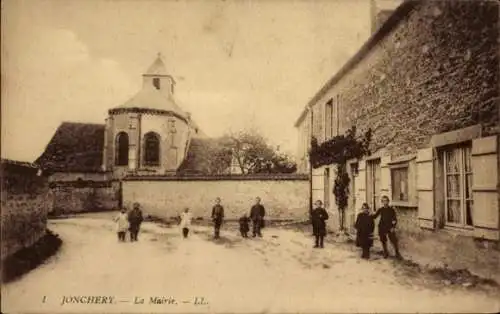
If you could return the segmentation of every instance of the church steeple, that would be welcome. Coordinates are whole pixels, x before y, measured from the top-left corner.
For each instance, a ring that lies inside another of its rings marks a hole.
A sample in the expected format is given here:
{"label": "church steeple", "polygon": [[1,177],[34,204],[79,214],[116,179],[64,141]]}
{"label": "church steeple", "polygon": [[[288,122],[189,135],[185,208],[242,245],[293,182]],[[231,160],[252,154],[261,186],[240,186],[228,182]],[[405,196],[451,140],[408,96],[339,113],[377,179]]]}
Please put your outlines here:
{"label": "church steeple", "polygon": [[174,92],[175,81],[172,76],[168,74],[160,52],[155,60],[143,75],[143,86],[150,88],[152,87],[156,89],[161,91],[164,95],[168,96],[172,96]]}

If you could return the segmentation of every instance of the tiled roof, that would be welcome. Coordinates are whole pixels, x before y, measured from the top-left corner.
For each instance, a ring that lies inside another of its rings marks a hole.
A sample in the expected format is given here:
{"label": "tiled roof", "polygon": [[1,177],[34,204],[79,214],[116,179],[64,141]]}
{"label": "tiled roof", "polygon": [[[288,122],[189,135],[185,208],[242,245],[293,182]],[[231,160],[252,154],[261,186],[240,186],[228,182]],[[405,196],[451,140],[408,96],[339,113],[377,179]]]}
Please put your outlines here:
{"label": "tiled roof", "polygon": [[161,58],[161,55],[158,55],[156,59],[147,70],[144,74],[145,75],[165,76],[166,76],[170,75],[167,73],[165,65]]}
{"label": "tiled roof", "polygon": [[63,122],[58,128],[42,154],[34,163],[46,170],[53,171],[76,172],[97,172],[101,170],[105,125],[101,124]]}
{"label": "tiled roof", "polygon": [[174,112],[182,117],[187,118],[187,113],[182,110],[175,102],[173,98],[165,95],[163,93],[152,86],[144,86],[140,91],[128,100],[123,104],[113,109],[128,108],[139,108],[159,110],[168,111]]}
{"label": "tiled roof", "polygon": [[39,168],[33,163],[23,161],[11,160],[12,159],[1,158],[1,164],[19,166],[29,168]]}

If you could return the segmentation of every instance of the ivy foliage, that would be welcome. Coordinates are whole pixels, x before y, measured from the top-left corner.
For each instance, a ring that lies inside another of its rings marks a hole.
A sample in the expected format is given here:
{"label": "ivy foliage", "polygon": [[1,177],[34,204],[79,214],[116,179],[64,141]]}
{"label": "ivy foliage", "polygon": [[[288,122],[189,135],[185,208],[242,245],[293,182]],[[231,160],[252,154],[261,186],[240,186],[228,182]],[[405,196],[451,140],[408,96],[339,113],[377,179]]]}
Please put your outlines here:
{"label": "ivy foliage", "polygon": [[357,138],[356,133],[357,131],[355,126],[353,126],[344,134],[336,136],[331,139],[320,144],[318,144],[318,140],[313,136],[311,140],[311,148],[309,154],[311,164],[313,168],[318,168],[325,165],[338,164],[345,164],[350,159],[358,159],[370,154],[369,147],[372,137],[372,130],[368,129],[361,138]]}
{"label": "ivy foliage", "polygon": [[369,129],[360,137],[355,136],[357,131],[354,125],[345,134],[336,136],[320,145],[314,136],[311,140],[311,149],[309,152],[310,161],[313,168],[318,168],[322,166],[336,164],[336,176],[334,182],[333,193],[335,196],[335,201],[340,212],[339,219],[340,230],[344,230],[344,212],[348,205],[348,201],[350,180],[346,165],[348,160],[353,159],[360,159],[370,154],[369,146],[372,138],[372,130]]}

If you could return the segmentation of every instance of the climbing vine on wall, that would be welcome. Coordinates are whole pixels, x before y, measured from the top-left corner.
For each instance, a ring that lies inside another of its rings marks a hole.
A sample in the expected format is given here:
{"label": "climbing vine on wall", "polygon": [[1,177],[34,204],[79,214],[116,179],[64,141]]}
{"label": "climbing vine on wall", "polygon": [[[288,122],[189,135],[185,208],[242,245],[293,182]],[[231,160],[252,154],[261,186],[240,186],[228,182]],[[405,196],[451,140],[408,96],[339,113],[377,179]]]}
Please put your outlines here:
{"label": "climbing vine on wall", "polygon": [[348,200],[350,179],[346,167],[347,161],[351,159],[360,159],[370,154],[369,147],[372,137],[372,130],[369,129],[360,137],[355,136],[357,131],[354,125],[345,134],[336,136],[329,140],[319,144],[316,138],[312,136],[311,143],[311,148],[309,152],[310,161],[313,168],[318,168],[322,166],[336,164],[336,176],[334,182],[333,193],[335,196],[335,201],[339,210],[339,220],[340,229],[344,230],[344,212],[348,205]]}

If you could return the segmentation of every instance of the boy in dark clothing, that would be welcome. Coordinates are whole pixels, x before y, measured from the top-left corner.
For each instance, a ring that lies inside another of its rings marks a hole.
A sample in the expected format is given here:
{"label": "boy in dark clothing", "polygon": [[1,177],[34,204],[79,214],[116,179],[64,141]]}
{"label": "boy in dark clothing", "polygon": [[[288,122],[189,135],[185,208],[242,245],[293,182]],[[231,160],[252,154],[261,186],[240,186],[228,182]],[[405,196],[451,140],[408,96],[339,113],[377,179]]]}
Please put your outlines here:
{"label": "boy in dark clothing", "polygon": [[389,254],[387,247],[387,236],[394,247],[396,258],[403,259],[399,251],[398,240],[396,236],[395,229],[397,222],[396,212],[393,207],[389,205],[389,198],[385,195],[381,197],[382,207],[378,209],[376,213],[373,215],[373,219],[376,219],[379,215],[381,216],[378,225],[378,230],[380,239],[383,247],[384,253],[384,258],[388,258]]}
{"label": "boy in dark clothing", "polygon": [[362,212],[358,214],[355,224],[355,227],[357,231],[356,245],[362,248],[362,258],[369,259],[370,255],[370,249],[373,244],[374,219],[369,212],[369,207],[367,203],[363,203],[362,208]]}
{"label": "boy in dark clothing", "polygon": [[322,206],[322,201],[318,200],[315,203],[315,208],[311,212],[311,220],[313,228],[313,233],[315,237],[315,244],[314,248],[324,248],[324,237],[326,234],[326,225],[325,221],[329,218],[328,214]]}
{"label": "boy in dark clothing", "polygon": [[249,224],[250,219],[248,217],[245,213],[239,220],[240,230],[241,236],[245,238],[248,238]]}
{"label": "boy in dark clothing", "polygon": [[133,208],[133,209],[128,215],[129,227],[131,239],[131,241],[138,241],[138,234],[140,227],[140,226],[143,221],[143,217],[142,212],[140,209],[140,204],[138,203],[134,203]]}
{"label": "boy in dark clothing", "polygon": [[256,204],[251,207],[250,216],[251,221],[252,219],[253,227],[253,237],[257,236],[262,237],[261,230],[262,227],[265,214],[265,210],[264,206],[260,204],[261,199],[259,198],[261,197],[256,197]]}
{"label": "boy in dark clothing", "polygon": [[211,216],[214,223],[214,238],[216,239],[220,238],[220,228],[222,224],[224,216],[224,210],[223,206],[220,205],[221,200],[218,196],[215,200],[216,204],[213,207]]}

